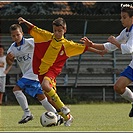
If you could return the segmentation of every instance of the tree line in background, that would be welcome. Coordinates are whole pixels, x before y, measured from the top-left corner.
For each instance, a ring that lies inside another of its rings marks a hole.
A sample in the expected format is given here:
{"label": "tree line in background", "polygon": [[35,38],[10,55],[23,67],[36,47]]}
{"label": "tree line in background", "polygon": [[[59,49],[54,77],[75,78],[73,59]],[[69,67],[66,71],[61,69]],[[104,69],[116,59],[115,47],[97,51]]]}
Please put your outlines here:
{"label": "tree line in background", "polygon": [[[120,14],[120,5],[125,3],[123,2],[11,2],[7,4],[6,4],[2,7],[0,7],[0,14],[3,15],[13,15],[11,14],[24,15],[32,14],[41,15],[49,15],[53,14],[68,15],[88,15],[93,14],[91,15],[98,14]],[[128,4],[132,4],[131,2],[127,2]]]}

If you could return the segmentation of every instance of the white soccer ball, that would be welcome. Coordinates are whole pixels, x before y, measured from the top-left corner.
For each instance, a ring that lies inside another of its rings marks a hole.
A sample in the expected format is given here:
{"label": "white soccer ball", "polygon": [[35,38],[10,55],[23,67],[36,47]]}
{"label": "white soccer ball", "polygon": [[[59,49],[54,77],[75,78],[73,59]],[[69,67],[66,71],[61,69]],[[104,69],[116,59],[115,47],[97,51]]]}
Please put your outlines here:
{"label": "white soccer ball", "polygon": [[57,122],[57,116],[54,112],[48,111],[46,112],[44,112],[40,117],[40,122],[43,127],[47,127],[56,126]]}

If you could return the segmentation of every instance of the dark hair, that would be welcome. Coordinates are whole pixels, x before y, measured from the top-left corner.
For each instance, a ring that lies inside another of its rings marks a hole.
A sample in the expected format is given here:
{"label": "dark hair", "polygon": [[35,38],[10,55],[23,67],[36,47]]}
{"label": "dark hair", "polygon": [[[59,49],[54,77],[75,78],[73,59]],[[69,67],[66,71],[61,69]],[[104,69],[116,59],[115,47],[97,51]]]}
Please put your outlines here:
{"label": "dark hair", "polygon": [[125,12],[128,13],[129,17],[132,17],[133,15],[133,6],[128,4],[121,4],[121,12]]}
{"label": "dark hair", "polygon": [[18,29],[22,32],[23,32],[22,29],[22,27],[18,24],[14,24],[10,26],[10,32]]}
{"label": "dark hair", "polygon": [[2,45],[0,45],[0,48],[3,48],[4,50],[4,46]]}
{"label": "dark hair", "polygon": [[63,26],[61,27],[66,28],[66,22],[63,18],[59,17],[60,18],[55,19],[52,24],[56,26]]}

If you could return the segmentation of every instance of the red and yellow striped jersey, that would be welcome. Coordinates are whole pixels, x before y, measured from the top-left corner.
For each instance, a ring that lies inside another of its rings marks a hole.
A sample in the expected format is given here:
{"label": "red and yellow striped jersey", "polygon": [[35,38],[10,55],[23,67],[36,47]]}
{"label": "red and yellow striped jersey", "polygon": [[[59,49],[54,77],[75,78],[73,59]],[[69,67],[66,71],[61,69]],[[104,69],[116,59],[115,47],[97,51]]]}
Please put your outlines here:
{"label": "red and yellow striped jersey", "polygon": [[55,38],[53,33],[49,32],[50,31],[43,30],[35,26],[33,26],[30,30],[30,35],[34,37],[35,49],[34,48],[33,61],[33,70],[35,74],[41,75],[45,74],[53,78],[57,78],[55,77],[60,73],[66,61],[69,57],[74,56],[81,54],[87,50],[89,48],[86,46],[78,43],[72,42],[74,41],[69,41],[63,37],[61,39],[57,39]]}

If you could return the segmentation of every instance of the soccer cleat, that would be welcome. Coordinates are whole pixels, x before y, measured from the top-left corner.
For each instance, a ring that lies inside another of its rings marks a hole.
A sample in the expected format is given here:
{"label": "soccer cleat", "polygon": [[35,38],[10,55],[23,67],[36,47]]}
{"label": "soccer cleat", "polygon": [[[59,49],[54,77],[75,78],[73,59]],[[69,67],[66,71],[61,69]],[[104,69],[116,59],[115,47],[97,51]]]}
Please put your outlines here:
{"label": "soccer cleat", "polygon": [[17,123],[22,124],[29,122],[27,121],[33,120],[33,115],[32,114],[29,116],[22,117],[22,119]]}
{"label": "soccer cleat", "polygon": [[64,119],[61,115],[57,115],[57,122],[56,126],[61,125],[64,121]]}
{"label": "soccer cleat", "polygon": [[129,114],[129,117],[133,117],[133,105],[132,103],[132,107]]}
{"label": "soccer cleat", "polygon": [[70,109],[65,106],[60,109],[61,111],[64,115],[68,115],[70,113]]}
{"label": "soccer cleat", "polygon": [[67,115],[69,115],[69,119],[64,122],[64,125],[67,126],[71,126],[71,125],[73,121],[73,116],[69,114]]}

